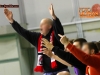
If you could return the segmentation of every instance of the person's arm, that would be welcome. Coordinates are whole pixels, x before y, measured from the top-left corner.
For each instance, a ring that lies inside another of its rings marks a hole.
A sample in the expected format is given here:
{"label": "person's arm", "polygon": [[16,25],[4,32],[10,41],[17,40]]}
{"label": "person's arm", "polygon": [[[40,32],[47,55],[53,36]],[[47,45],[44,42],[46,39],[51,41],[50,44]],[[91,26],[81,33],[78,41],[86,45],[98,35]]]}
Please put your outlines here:
{"label": "person's arm", "polygon": [[73,55],[82,62],[87,65],[95,67],[99,67],[98,64],[100,64],[100,58],[94,55],[89,55],[85,53],[81,50],[78,49],[73,45],[69,43],[66,47],[67,48],[68,48]]}
{"label": "person's arm", "polygon": [[55,54],[56,55],[67,62],[75,67],[80,68],[81,67],[85,67],[85,64],[84,64],[80,61],[74,56],[70,53],[68,52],[66,52],[62,50],[58,47],[55,46],[55,48],[54,46],[52,50]]}
{"label": "person's arm", "polygon": [[56,55],[53,55],[52,58],[63,64],[67,66],[72,67],[72,65],[67,62]]}
{"label": "person's arm", "polygon": [[55,33],[55,37],[59,40],[61,38],[57,35],[60,34],[64,35],[64,30],[62,25],[59,19],[56,17],[56,19],[53,19],[53,28]]}
{"label": "person's arm", "polygon": [[34,45],[37,43],[37,40],[39,36],[39,33],[33,32],[31,32],[21,27],[13,18],[13,13],[9,10],[6,8],[4,9],[4,13],[6,17],[10,23],[17,33],[18,33],[28,40],[28,41]]}
{"label": "person's arm", "polygon": [[30,31],[25,29],[18,24],[20,23],[17,23],[14,19],[13,23],[10,23],[16,32],[22,36],[26,39],[31,43],[34,45],[37,43],[37,40],[39,36],[39,33],[35,32],[30,32]]}
{"label": "person's arm", "polygon": [[65,65],[68,66],[72,67],[72,65],[71,65],[64,60],[59,57],[56,55],[51,51],[46,48],[41,49],[43,50],[43,54],[47,55],[48,57],[52,58]]}
{"label": "person's arm", "polygon": [[64,35],[64,32],[63,27],[60,21],[56,16],[54,12],[53,6],[52,3],[49,9],[49,11],[53,19],[53,29],[55,33],[55,36],[57,39],[58,40],[61,38],[57,35],[60,34]]}

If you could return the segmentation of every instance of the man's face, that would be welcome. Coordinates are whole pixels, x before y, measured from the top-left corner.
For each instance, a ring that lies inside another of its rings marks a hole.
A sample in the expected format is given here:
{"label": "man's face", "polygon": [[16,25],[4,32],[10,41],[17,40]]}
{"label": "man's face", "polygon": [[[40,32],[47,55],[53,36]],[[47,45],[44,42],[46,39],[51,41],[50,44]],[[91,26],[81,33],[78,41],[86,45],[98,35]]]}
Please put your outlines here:
{"label": "man's face", "polygon": [[[73,45],[77,47],[79,49],[81,49],[80,43],[78,42],[74,42]],[[69,52],[69,49],[65,49],[66,52]]]}
{"label": "man's face", "polygon": [[90,51],[88,45],[85,44],[84,46],[83,44],[82,51],[85,52],[86,54],[90,54]]}
{"label": "man's face", "polygon": [[73,45],[75,46],[79,49],[81,49],[80,43],[78,42],[74,42]]}
{"label": "man's face", "polygon": [[88,45],[87,44],[83,45],[82,49],[84,53],[85,51],[85,53],[90,55],[95,54],[94,49],[92,49],[90,50]]}
{"label": "man's face", "polygon": [[44,19],[42,20],[41,21],[40,26],[41,34],[45,35],[48,34],[48,33],[50,30],[52,26],[53,25],[49,25],[51,24],[46,20]]}

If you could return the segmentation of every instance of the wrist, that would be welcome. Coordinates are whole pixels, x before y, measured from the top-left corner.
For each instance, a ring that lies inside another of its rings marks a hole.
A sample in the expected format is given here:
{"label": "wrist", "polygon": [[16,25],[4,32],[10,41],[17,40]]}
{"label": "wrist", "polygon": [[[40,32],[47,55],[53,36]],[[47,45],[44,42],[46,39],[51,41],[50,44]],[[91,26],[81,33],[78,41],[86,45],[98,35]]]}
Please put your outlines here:
{"label": "wrist", "polygon": [[56,18],[56,15],[54,15],[56,14],[52,15],[52,17],[55,21]]}
{"label": "wrist", "polygon": [[64,44],[65,49],[70,42],[67,42],[65,43]]}
{"label": "wrist", "polygon": [[12,19],[8,21],[10,21],[10,23],[13,23],[14,20]]}
{"label": "wrist", "polygon": [[51,57],[51,58],[55,59],[56,55],[55,57],[54,53]]}

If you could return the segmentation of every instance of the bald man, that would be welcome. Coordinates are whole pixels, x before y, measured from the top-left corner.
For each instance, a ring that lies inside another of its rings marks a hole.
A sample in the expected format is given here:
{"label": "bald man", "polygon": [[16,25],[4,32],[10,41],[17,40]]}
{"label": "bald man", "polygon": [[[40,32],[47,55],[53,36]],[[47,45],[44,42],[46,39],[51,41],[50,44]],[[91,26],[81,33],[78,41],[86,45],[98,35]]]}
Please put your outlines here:
{"label": "bald man", "polygon": [[35,32],[31,32],[23,28],[18,24],[20,23],[18,23],[13,19],[13,15],[12,12],[7,9],[4,9],[4,11],[5,15],[11,24],[12,26],[15,30],[15,31],[21,35],[33,45],[37,48],[38,54],[38,60],[36,68],[35,67],[34,71],[39,72],[43,72],[43,75],[55,75],[59,72],[65,71],[69,72],[68,67],[67,67],[64,65],[60,63],[55,60],[50,58],[47,56],[43,54],[41,48],[42,50],[43,46],[41,46],[41,40],[42,38],[46,38],[48,41],[52,42],[54,46],[56,46],[60,47],[63,51],[64,49],[63,45],[59,42],[60,37],[57,35],[60,34],[64,35],[63,27],[62,26],[59,20],[56,16],[54,12],[53,6],[52,3],[49,9],[49,11],[53,19],[53,22],[51,19],[47,18],[41,20],[40,27],[40,33]]}

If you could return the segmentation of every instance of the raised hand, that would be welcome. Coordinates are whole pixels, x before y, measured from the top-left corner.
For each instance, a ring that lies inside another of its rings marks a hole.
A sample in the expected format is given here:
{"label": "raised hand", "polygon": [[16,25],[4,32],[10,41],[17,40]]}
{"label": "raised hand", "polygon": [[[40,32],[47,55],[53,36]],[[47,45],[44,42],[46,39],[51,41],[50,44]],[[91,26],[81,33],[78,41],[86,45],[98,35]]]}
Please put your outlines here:
{"label": "raised hand", "polygon": [[56,19],[56,16],[54,12],[53,5],[51,4],[49,8],[50,15],[51,15],[53,19]]}
{"label": "raised hand", "polygon": [[64,35],[58,34],[58,36],[62,37],[60,38],[60,42],[66,47],[69,43],[69,39]]}
{"label": "raised hand", "polygon": [[9,21],[11,23],[13,23],[13,15],[11,11],[9,11],[6,7],[4,10],[4,13],[6,17]]}
{"label": "raised hand", "polygon": [[52,50],[54,46],[52,45],[53,44],[46,39],[44,37],[42,40],[42,46],[46,47],[48,50]]}

